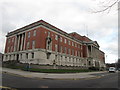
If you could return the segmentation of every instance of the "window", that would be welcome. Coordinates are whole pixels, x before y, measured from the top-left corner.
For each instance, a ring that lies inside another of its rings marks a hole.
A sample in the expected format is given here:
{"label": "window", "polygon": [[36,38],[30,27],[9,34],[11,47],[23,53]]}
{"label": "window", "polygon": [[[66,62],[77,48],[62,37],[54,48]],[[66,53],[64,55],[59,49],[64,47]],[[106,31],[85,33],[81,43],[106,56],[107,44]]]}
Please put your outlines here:
{"label": "window", "polygon": [[36,30],[33,31],[33,36],[36,36]]}
{"label": "window", "polygon": [[78,51],[78,56],[80,56],[80,51]]}
{"label": "window", "polygon": [[32,58],[34,58],[34,53],[32,53]]}
{"label": "window", "polygon": [[7,49],[7,52],[9,52],[9,46]]}
{"label": "window", "polygon": [[67,61],[67,57],[65,55],[65,61]]}
{"label": "window", "polygon": [[72,55],[74,55],[74,48],[72,51]]}
{"label": "window", "polygon": [[69,57],[69,62],[71,62],[71,57]]}
{"label": "window", "polygon": [[79,63],[79,59],[75,59],[77,60],[75,61]]}
{"label": "window", "polygon": [[9,53],[11,49],[11,48],[10,46],[9,49]]}
{"label": "window", "polygon": [[73,61],[75,64],[76,60],[75,57]]}
{"label": "window", "polygon": [[8,38],[8,43],[10,43],[10,38]]}
{"label": "window", "polygon": [[30,38],[30,32],[28,32],[28,38]]}
{"label": "window", "polygon": [[89,60],[89,65],[91,65],[91,62]]}
{"label": "window", "polygon": [[26,53],[26,59],[28,59],[28,53]]}
{"label": "window", "polygon": [[69,46],[70,45],[70,41],[68,41]]}
{"label": "window", "polygon": [[11,54],[9,57],[9,60],[11,60]]}
{"label": "window", "polygon": [[61,55],[61,60],[62,62],[62,58],[63,58]]}
{"label": "window", "polygon": [[28,50],[30,46],[30,42],[27,42],[27,48]]}
{"label": "window", "polygon": [[62,37],[60,37],[60,42],[62,42]]}
{"label": "window", "polygon": [[13,46],[11,46],[11,48],[10,52],[12,52]]}
{"label": "window", "polygon": [[33,40],[32,43],[32,49],[36,48],[35,47],[35,40]]}
{"label": "window", "polygon": [[76,52],[76,57],[77,55],[77,50]]}
{"label": "window", "polygon": [[81,50],[82,48],[82,46],[80,45]]}
{"label": "window", "polygon": [[12,38],[12,42],[14,42],[14,38]]}
{"label": "window", "polygon": [[[57,55],[55,55],[55,59],[57,59]],[[55,62],[55,61],[54,60],[54,62]]]}
{"label": "window", "polygon": [[64,43],[68,42],[66,41],[68,40],[64,39]]}
{"label": "window", "polygon": [[15,53],[14,55],[14,61],[15,59]]}
{"label": "window", "polygon": [[67,52],[68,52],[69,55],[69,47]]}
{"label": "window", "polygon": [[52,36],[54,36],[53,33]]}
{"label": "window", "polygon": [[55,40],[58,40],[58,35],[55,35]]}
{"label": "window", "polygon": [[74,43],[72,41],[72,46],[74,46]]}
{"label": "window", "polygon": [[68,54],[72,54],[70,52],[70,49],[68,49]]}
{"label": "window", "polygon": [[63,50],[61,45],[61,52],[62,54],[62,50]]}
{"label": "window", "polygon": [[55,50],[57,53],[58,48],[57,44],[55,44]]}
{"label": "window", "polygon": [[49,53],[45,54],[47,55],[47,59],[49,59],[51,54]]}
{"label": "window", "polygon": [[8,59],[8,55],[6,55],[6,61]]}
{"label": "window", "polygon": [[82,58],[82,52],[80,53],[81,55]]}
{"label": "window", "polygon": [[77,44],[75,44],[75,47],[77,47]]}
{"label": "window", "polygon": [[50,36],[50,32],[48,32],[48,36]]}
{"label": "window", "polygon": [[22,53],[21,55],[21,60],[22,58]]}
{"label": "window", "polygon": [[66,47],[64,47],[64,53],[66,53]]}

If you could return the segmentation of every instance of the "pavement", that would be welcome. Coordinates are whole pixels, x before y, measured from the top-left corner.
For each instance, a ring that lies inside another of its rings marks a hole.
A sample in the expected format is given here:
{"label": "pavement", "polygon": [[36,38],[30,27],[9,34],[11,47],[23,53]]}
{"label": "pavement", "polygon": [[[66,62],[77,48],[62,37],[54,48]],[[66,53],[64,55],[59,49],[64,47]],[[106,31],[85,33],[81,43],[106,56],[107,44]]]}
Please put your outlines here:
{"label": "pavement", "polygon": [[14,74],[15,75],[19,75],[25,77],[35,78],[46,79],[71,79],[75,80],[79,79],[94,78],[98,78],[101,76],[96,74],[103,74],[108,72],[106,71],[93,72],[89,72],[75,73],[40,73],[34,72],[24,71],[17,69],[4,68],[0,67],[0,72],[5,73]]}

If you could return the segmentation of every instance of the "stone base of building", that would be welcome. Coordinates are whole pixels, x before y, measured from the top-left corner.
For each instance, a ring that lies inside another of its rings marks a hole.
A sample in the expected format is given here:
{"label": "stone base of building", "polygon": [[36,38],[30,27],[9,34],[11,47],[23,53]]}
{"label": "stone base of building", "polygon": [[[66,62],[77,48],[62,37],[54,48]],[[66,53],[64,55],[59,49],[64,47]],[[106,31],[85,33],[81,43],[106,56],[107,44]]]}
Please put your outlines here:
{"label": "stone base of building", "polygon": [[[46,68],[51,69],[49,68],[54,69],[75,69],[88,68],[92,66],[96,66],[97,64],[95,65],[93,61],[93,59],[78,57],[80,56],[75,56],[62,53],[61,53],[50,51],[43,49],[36,49],[32,50],[28,50],[16,52],[4,54],[4,58],[3,61],[19,61],[21,63],[27,63],[35,66],[37,63],[40,67],[41,65],[41,68],[48,69]],[[103,67],[101,63],[100,65],[100,61],[98,67]],[[98,59],[97,62],[99,61]]]}
{"label": "stone base of building", "polygon": [[55,64],[59,66],[74,66],[72,67],[77,66],[75,67],[79,66],[77,67],[81,66],[85,66],[87,65],[86,63],[86,59],[84,59],[80,57],[77,56],[67,55],[63,53],[54,52],[52,51],[48,51],[44,49],[37,49],[33,50],[29,50],[16,52],[4,54],[4,58],[3,61],[8,61],[17,60],[22,63],[36,64],[45,65],[53,65]]}

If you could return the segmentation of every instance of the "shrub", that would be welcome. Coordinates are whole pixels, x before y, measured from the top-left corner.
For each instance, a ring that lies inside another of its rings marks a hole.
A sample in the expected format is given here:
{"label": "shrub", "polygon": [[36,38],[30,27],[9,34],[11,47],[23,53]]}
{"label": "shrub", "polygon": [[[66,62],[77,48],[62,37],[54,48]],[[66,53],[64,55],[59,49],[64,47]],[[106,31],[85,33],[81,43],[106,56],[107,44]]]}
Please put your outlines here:
{"label": "shrub", "polygon": [[99,67],[89,67],[89,70],[99,71]]}

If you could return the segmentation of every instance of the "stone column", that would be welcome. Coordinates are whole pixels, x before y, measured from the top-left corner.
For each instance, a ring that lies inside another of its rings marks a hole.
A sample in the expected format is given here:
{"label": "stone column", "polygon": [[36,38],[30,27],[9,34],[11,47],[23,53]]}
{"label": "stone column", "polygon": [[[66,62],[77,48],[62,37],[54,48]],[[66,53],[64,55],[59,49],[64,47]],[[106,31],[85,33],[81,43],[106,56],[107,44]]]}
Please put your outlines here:
{"label": "stone column", "polygon": [[21,45],[20,50],[24,49],[23,48],[23,37],[24,37],[22,33],[22,35],[21,39],[22,37],[21,41]]}
{"label": "stone column", "polygon": [[16,51],[17,43],[17,36],[15,36],[14,47],[14,51]]}
{"label": "stone column", "polygon": [[23,50],[25,50],[25,46],[26,42],[25,44],[26,40],[26,33],[24,33],[24,38],[23,42],[24,40]]}
{"label": "stone column", "polygon": [[86,53],[87,51],[87,57],[89,57],[88,46],[89,45],[86,45],[87,49]]}
{"label": "stone column", "polygon": [[22,50],[24,49],[24,44],[25,34],[23,32],[23,39]]}
{"label": "stone column", "polygon": [[18,35],[18,39],[17,46],[17,51],[19,51],[19,47],[20,39],[20,35]]}
{"label": "stone column", "polygon": [[18,35],[16,35],[16,44],[15,51],[17,51],[18,43]]}
{"label": "stone column", "polygon": [[91,44],[91,57],[93,57],[93,53],[92,48],[93,46]]}

